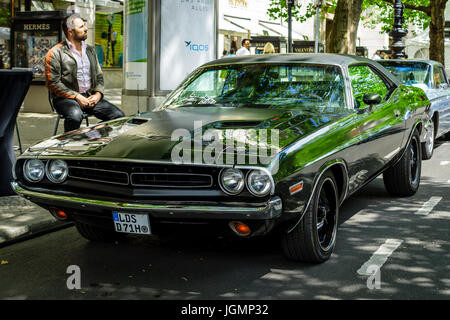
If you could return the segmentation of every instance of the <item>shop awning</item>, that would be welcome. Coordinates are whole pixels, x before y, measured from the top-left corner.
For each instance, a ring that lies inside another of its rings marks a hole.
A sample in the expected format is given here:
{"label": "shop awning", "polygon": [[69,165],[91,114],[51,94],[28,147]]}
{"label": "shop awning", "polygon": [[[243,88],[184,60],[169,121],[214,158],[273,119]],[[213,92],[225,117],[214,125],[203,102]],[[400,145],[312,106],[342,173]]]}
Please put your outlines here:
{"label": "shop awning", "polygon": [[[278,36],[288,37],[288,28],[285,26],[278,23],[271,22],[267,21],[259,21],[259,25],[266,29],[270,30]],[[292,38],[295,39],[299,39],[304,40],[304,36],[299,33],[295,32],[294,28],[292,31]]]}
{"label": "shop awning", "polygon": [[[249,32],[253,36],[261,36],[265,35],[270,36],[279,36],[279,34],[252,21],[251,19],[247,18],[236,17],[224,15],[223,18],[224,22],[228,23],[236,27],[242,29],[238,32]],[[219,29],[222,30],[221,25],[219,22]]]}
{"label": "shop awning", "polygon": [[248,32],[247,30],[240,26],[236,24],[232,23],[227,20],[223,19],[220,19],[219,24],[219,30],[224,31],[235,32],[239,33],[243,33],[247,34]]}
{"label": "shop awning", "polygon": [[[95,11],[97,12],[110,13],[117,13],[123,11],[123,1],[119,0],[92,0],[87,3],[92,4],[96,5]],[[87,0],[61,0],[65,2],[78,3],[85,5],[86,5]]]}

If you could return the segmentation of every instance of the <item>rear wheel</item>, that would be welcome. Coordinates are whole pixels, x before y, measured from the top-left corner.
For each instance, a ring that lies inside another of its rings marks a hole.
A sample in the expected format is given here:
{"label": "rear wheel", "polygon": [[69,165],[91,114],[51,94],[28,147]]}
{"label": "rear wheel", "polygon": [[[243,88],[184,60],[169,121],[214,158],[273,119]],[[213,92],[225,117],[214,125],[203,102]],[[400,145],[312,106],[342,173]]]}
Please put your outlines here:
{"label": "rear wheel", "polygon": [[390,194],[398,196],[410,196],[415,194],[418,189],[420,184],[421,168],[421,159],[422,159],[419,134],[416,129],[400,161],[383,173],[383,178],[386,189]]}
{"label": "rear wheel", "polygon": [[422,159],[426,160],[431,159],[431,158],[433,154],[435,138],[435,132],[434,119],[430,119],[425,126],[426,132],[425,142],[423,143],[422,144]]}
{"label": "rear wheel", "polygon": [[76,227],[81,236],[87,239],[92,241],[103,242],[111,242],[119,239],[122,235],[116,232],[110,230],[79,222],[75,222]]}
{"label": "rear wheel", "polygon": [[334,248],[336,239],[339,207],[339,199],[335,180],[332,172],[326,172],[320,179],[309,206],[303,218],[291,232],[282,235],[282,246],[284,254],[287,258],[292,260],[313,263],[321,263],[329,259]]}
{"label": "rear wheel", "polygon": [[443,136],[445,140],[450,140],[450,132],[447,133],[443,135]]}

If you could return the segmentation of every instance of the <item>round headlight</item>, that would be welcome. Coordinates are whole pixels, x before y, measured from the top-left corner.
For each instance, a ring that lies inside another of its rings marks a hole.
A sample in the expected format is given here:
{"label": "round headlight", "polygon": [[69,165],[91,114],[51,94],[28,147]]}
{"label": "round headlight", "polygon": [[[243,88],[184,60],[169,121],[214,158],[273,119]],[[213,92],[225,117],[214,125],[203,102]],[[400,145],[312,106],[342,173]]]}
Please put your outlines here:
{"label": "round headlight", "polygon": [[28,181],[33,182],[38,182],[42,180],[44,176],[45,172],[45,167],[44,163],[40,160],[36,159],[31,159],[33,160],[27,160],[24,164],[23,170],[24,174],[24,176]]}
{"label": "round headlight", "polygon": [[56,183],[62,183],[67,178],[68,174],[68,166],[66,162],[62,160],[51,160],[47,165],[47,177],[51,182]]}
{"label": "round headlight", "polygon": [[222,170],[220,177],[220,184],[224,192],[234,195],[240,193],[243,189],[245,185],[245,181],[244,176],[241,170],[229,168],[230,169],[226,169]]}
{"label": "round headlight", "polygon": [[265,172],[261,170],[253,170],[248,173],[247,178],[247,187],[252,194],[256,196],[263,196],[267,195],[270,191],[272,186],[271,180],[268,174]]}

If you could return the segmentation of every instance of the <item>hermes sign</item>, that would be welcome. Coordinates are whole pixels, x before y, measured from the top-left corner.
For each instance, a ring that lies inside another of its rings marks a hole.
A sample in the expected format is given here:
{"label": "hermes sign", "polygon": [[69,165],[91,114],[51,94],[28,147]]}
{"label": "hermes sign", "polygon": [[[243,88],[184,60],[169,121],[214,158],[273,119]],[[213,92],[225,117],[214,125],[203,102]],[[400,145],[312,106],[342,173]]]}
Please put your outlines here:
{"label": "hermes sign", "polygon": [[51,23],[22,23],[17,25],[17,31],[58,31],[60,26],[59,27],[59,23],[55,22],[53,23],[49,22]]}
{"label": "hermes sign", "polygon": [[50,30],[50,24],[47,24],[43,23],[41,24],[24,24],[24,31],[44,30]]}

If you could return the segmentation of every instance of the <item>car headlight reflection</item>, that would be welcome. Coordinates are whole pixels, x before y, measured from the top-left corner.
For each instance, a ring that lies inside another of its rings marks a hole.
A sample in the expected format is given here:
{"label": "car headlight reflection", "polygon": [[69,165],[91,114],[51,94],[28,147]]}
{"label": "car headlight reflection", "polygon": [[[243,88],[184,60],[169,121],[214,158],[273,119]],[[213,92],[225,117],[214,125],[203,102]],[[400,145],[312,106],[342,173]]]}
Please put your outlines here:
{"label": "car headlight reflection", "polygon": [[220,184],[224,192],[235,195],[241,192],[243,189],[245,185],[245,181],[244,176],[241,170],[229,168],[230,169],[225,169],[221,172],[220,179]]}
{"label": "car headlight reflection", "polygon": [[250,192],[254,195],[259,197],[267,195],[270,191],[272,187],[272,183],[270,178],[268,174],[265,172],[261,170],[253,170],[248,173],[247,178],[247,187]]}
{"label": "car headlight reflection", "polygon": [[29,181],[35,183],[40,181],[43,179],[45,172],[45,167],[44,163],[40,160],[36,159],[31,159],[33,160],[27,160],[24,164],[23,170],[24,174],[24,177]]}
{"label": "car headlight reflection", "polygon": [[53,160],[48,163],[47,168],[47,177],[51,182],[56,183],[60,183],[64,182],[68,175],[68,166],[66,162],[62,160]]}

